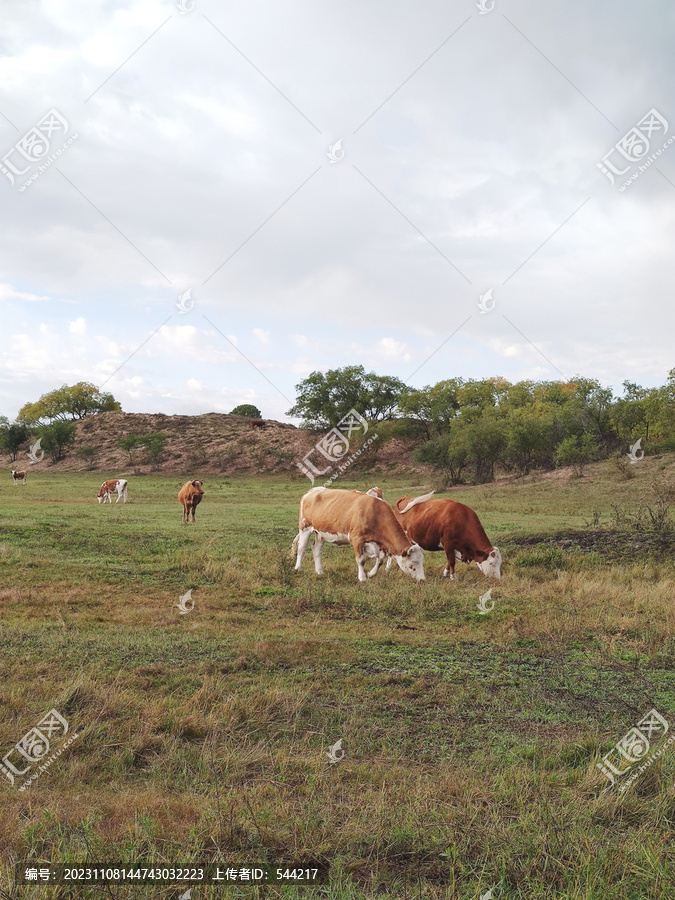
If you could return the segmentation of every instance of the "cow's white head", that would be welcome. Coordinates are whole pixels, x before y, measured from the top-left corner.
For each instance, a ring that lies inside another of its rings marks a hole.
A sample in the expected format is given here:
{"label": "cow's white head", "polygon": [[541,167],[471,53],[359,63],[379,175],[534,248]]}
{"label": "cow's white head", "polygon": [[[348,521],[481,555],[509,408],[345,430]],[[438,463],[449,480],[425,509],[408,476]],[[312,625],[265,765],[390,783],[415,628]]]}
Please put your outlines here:
{"label": "cow's white head", "polygon": [[477,562],[478,567],[480,568],[485,575],[499,579],[501,576],[501,567],[502,559],[501,554],[498,548],[493,547],[486,559],[482,562]]}
{"label": "cow's white head", "polygon": [[414,580],[419,581],[425,580],[423,565],[423,555],[422,550],[418,544],[413,543],[403,554],[395,557],[396,561],[403,572],[412,576]]}

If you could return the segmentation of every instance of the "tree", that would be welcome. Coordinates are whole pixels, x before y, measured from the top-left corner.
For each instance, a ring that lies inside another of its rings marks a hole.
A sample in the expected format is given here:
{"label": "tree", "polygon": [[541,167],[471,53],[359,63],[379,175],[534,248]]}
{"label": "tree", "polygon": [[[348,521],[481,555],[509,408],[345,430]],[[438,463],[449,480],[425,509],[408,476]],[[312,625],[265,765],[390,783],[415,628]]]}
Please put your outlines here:
{"label": "tree", "polygon": [[134,450],[141,446],[142,446],[142,436],[137,434],[128,434],[130,435],[125,435],[117,439],[117,443],[118,447],[128,453],[129,459],[129,463],[133,464],[134,460],[133,455]]}
{"label": "tree", "polygon": [[468,449],[465,442],[460,437],[456,436],[451,440],[451,436],[447,434],[428,441],[418,448],[414,453],[413,458],[418,462],[431,465],[443,475],[452,485],[460,484],[462,474],[468,463]]}
{"label": "tree", "polygon": [[515,408],[506,420],[506,431],[508,442],[506,449],[506,457],[509,463],[516,466],[521,474],[526,474],[535,466],[545,466],[552,462],[555,449],[553,438],[553,418],[549,411],[535,406]]}
{"label": "tree", "polygon": [[134,451],[141,447],[145,449],[146,453],[147,461],[156,464],[161,460],[162,454],[169,435],[161,432],[154,432],[143,435],[139,434],[129,434],[117,439],[117,446],[128,453],[130,464],[136,464]]}
{"label": "tree", "polygon": [[409,390],[402,395],[399,406],[402,413],[422,423],[426,440],[430,440],[433,431],[439,436],[446,434],[450,423],[458,414],[460,407],[457,393],[464,383],[462,378],[454,378],[439,382],[432,387],[428,386],[420,390]]}
{"label": "tree", "polygon": [[494,466],[504,452],[507,445],[506,422],[497,413],[485,414],[475,421],[468,424],[464,424],[458,420],[451,428],[451,443],[454,438],[467,447],[467,459],[474,469],[474,480],[478,483],[488,482],[494,480]]}
{"label": "tree", "polygon": [[556,460],[559,466],[572,466],[576,477],[583,477],[583,471],[586,464],[598,458],[598,442],[591,434],[585,434],[580,436],[567,436],[559,445],[556,452]]}
{"label": "tree", "polygon": [[50,425],[41,427],[38,433],[42,442],[40,447],[50,454],[53,462],[56,462],[62,458],[65,448],[72,445],[76,439],[77,427],[75,422],[59,421],[55,421]]}
{"label": "tree", "polygon": [[72,386],[65,385],[43,395],[35,402],[25,404],[19,412],[17,418],[19,422],[29,425],[39,425],[49,423],[55,420],[66,421],[82,419],[91,414],[108,411],[121,411],[121,406],[110,393],[100,392],[95,385],[85,382],[80,382]]}
{"label": "tree", "polygon": [[380,421],[391,418],[398,409],[402,397],[408,388],[400,379],[389,376],[379,376],[374,373],[366,373],[363,366],[348,366],[341,369],[329,370],[325,373],[314,372],[296,386],[297,394],[296,404],[286,414],[302,417],[304,427],[320,430],[334,426],[353,408],[365,418]]}
{"label": "tree", "polygon": [[511,386],[509,382],[499,376],[482,380],[470,380],[464,383],[457,391],[457,399],[460,409],[460,416],[463,421],[471,423],[476,421],[498,405],[501,397],[506,394]]}
{"label": "tree", "polygon": [[96,448],[92,446],[84,446],[77,449],[77,454],[87,465],[88,470],[93,468],[93,462],[97,452]]}
{"label": "tree", "polygon": [[10,424],[6,418],[2,417],[0,424],[0,447],[8,452],[11,462],[15,462],[19,448],[28,440],[28,431],[26,426],[18,423]]}
{"label": "tree", "polygon": [[168,439],[168,435],[160,432],[146,434],[142,437],[140,443],[145,448],[147,456],[150,462],[156,465],[161,459],[166,442]]}
{"label": "tree", "polygon": [[251,404],[240,404],[233,409],[230,414],[235,415],[245,416],[256,419],[260,419],[262,417],[261,412],[257,407]]}

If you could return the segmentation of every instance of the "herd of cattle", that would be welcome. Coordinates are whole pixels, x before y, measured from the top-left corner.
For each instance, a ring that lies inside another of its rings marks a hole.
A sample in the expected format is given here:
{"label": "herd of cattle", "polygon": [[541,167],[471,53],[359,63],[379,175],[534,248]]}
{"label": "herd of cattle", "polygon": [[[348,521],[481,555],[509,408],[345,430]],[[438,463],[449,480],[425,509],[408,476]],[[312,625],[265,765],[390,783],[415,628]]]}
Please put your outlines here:
{"label": "herd of cattle", "polygon": [[[475,512],[465,504],[449,499],[432,499],[434,492],[415,498],[408,496],[401,497],[392,508],[384,499],[381,488],[375,487],[366,492],[316,487],[305,493],[300,502],[298,534],[293,542],[293,551],[297,553],[295,571],[299,570],[310,541],[314,535],[312,551],[316,573],[322,575],[321,553],[324,543],[351,544],[355,553],[359,581],[366,581],[364,563],[367,558],[375,558],[375,564],[367,577],[376,575],[382,561],[387,558],[387,570],[394,559],[403,572],[417,581],[424,581],[423,550],[446,552],[446,562],[442,576],[454,579],[455,561],[475,562],[485,575],[500,579],[502,562],[500,550],[491,544]],[[185,483],[177,496],[183,508],[182,522],[195,522],[195,511],[204,494],[202,481],[194,480]],[[128,483],[125,478],[103,481],[97,497],[98,503],[112,502],[113,493],[126,504]],[[26,483],[26,473],[12,470],[14,484]]]}

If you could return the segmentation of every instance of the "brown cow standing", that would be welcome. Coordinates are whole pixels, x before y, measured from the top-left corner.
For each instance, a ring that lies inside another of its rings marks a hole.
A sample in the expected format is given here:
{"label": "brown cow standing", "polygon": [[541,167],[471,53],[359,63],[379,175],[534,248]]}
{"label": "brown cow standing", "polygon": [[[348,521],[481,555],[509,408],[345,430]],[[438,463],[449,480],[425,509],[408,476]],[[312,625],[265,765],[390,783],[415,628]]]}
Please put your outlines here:
{"label": "brown cow standing", "polygon": [[251,422],[251,429],[262,428],[263,428],[267,425],[266,424],[265,420],[257,419],[252,419]]}
{"label": "brown cow standing", "polygon": [[406,496],[399,499],[393,508],[396,518],[411,539],[418,543],[424,550],[433,551],[443,550],[446,554],[447,564],[443,572],[444,577],[454,578],[455,560],[467,562],[475,561],[484,574],[500,579],[501,553],[497,548],[492,546],[475,512],[465,504],[449,499],[431,499],[432,493],[416,498]]}
{"label": "brown cow standing", "polygon": [[26,471],[20,471],[12,470],[11,473],[13,477],[15,487],[21,480],[26,485]]}
{"label": "brown cow standing", "polygon": [[197,480],[185,482],[178,495],[178,499],[183,507],[183,522],[189,522],[191,513],[193,524],[195,521],[195,510],[197,505],[201,502],[204,492],[202,488],[204,482]]}

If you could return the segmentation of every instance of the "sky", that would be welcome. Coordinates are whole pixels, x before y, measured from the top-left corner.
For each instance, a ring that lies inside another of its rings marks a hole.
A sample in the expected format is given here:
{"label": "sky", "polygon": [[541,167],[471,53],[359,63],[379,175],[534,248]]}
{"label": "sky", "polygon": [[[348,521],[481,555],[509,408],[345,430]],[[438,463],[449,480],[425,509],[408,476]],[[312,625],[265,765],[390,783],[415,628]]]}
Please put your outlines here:
{"label": "sky", "polygon": [[0,41],[0,413],[13,419],[22,405],[63,384],[87,380],[112,393],[126,412],[181,414],[228,412],[239,403],[254,403],[265,417],[287,422],[297,383],[314,371],[356,364],[420,387],[451,377],[553,380],[582,374],[620,391],[625,379],[647,386],[662,384],[675,364],[673,304],[675,185],[675,106],[673,91],[675,8],[665,0],[596,4],[583,0],[391,0],[383,2],[168,0],[0,0],[3,26]]}

